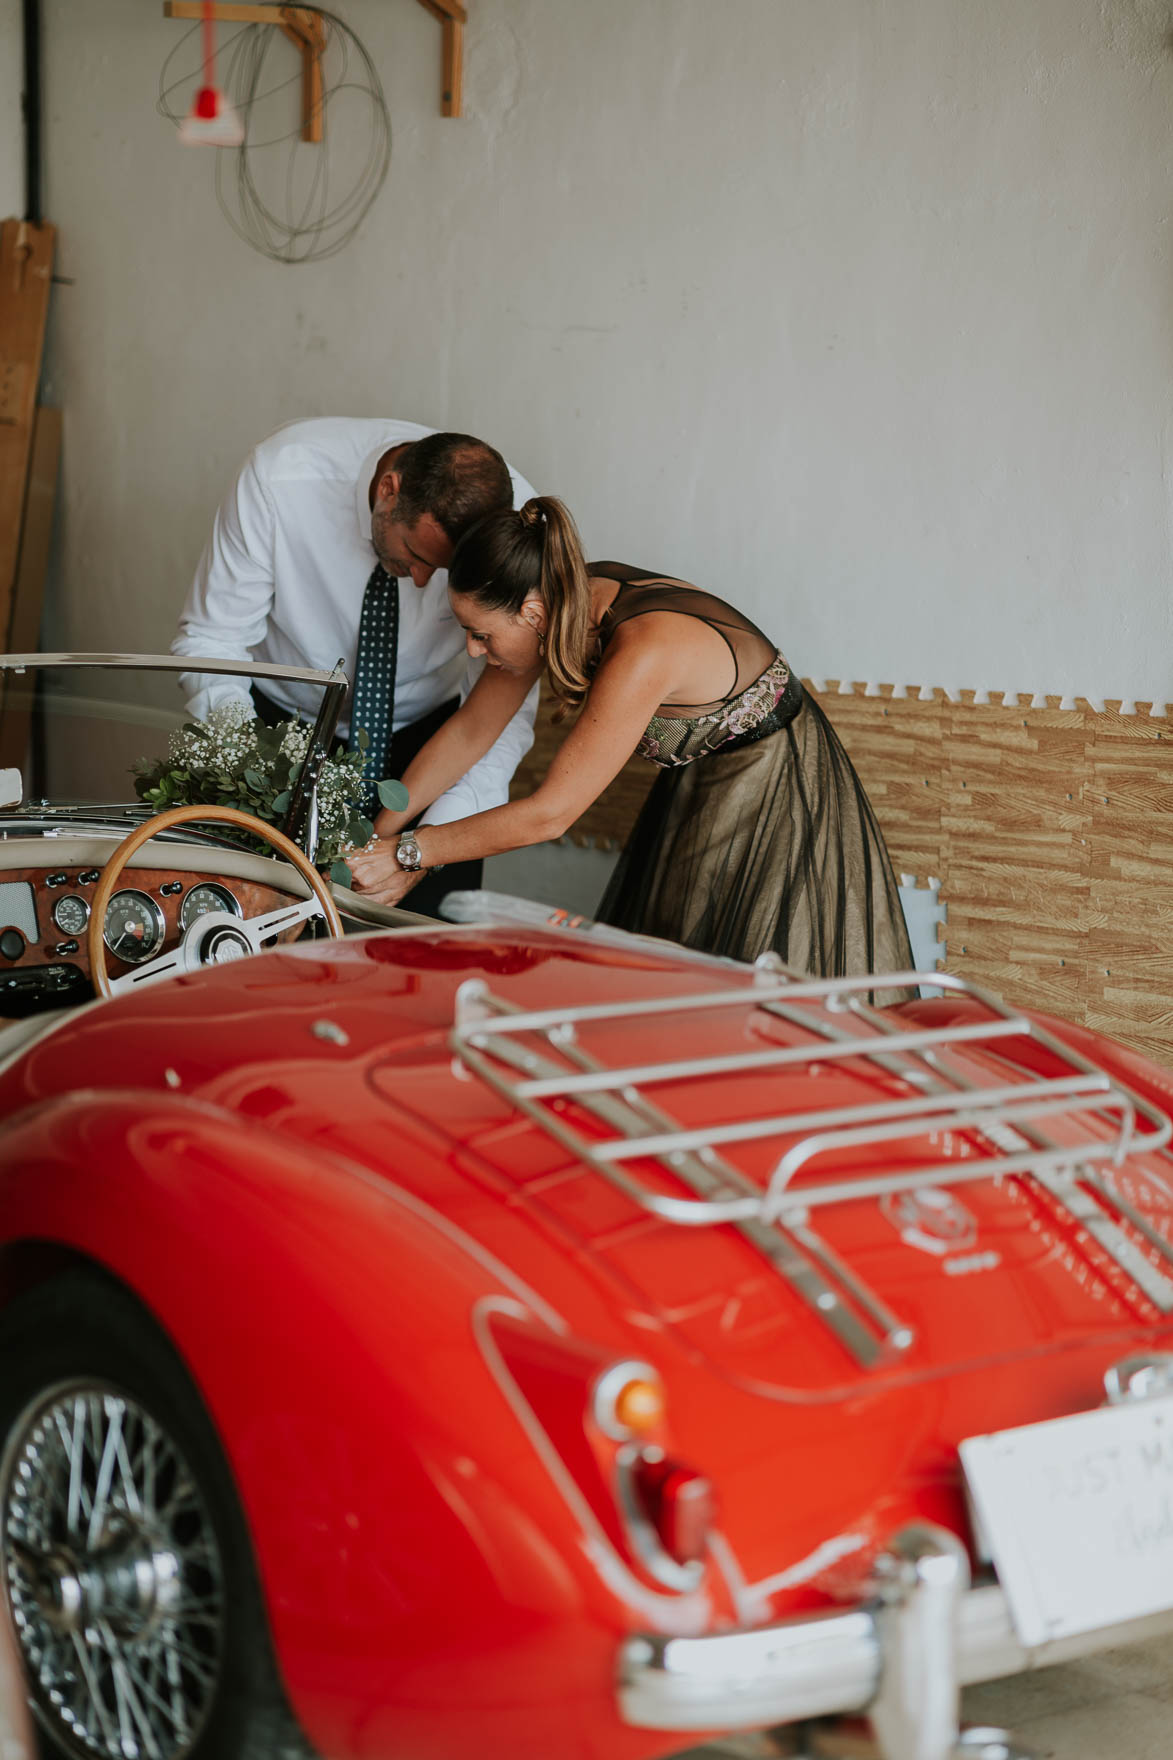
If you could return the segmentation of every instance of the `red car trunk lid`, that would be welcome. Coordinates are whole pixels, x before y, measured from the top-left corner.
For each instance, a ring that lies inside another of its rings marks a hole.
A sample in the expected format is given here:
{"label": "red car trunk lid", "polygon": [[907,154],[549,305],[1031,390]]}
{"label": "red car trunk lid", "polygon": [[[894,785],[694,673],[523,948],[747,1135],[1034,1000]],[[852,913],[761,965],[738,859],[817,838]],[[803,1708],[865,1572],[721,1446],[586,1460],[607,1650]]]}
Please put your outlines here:
{"label": "red car trunk lid", "polygon": [[754,983],[698,980],[697,993],[531,1013],[479,984],[464,989],[452,1048],[480,1088],[451,1125],[467,1172],[562,1237],[654,1323],[671,1327],[724,1374],[775,1396],[812,1399],[1119,1336],[1134,1337],[1173,1311],[1173,1186],[1163,1148],[1170,1121],[1023,1018],[984,997],[939,1031],[872,1007],[861,982],[804,986],[759,972]]}

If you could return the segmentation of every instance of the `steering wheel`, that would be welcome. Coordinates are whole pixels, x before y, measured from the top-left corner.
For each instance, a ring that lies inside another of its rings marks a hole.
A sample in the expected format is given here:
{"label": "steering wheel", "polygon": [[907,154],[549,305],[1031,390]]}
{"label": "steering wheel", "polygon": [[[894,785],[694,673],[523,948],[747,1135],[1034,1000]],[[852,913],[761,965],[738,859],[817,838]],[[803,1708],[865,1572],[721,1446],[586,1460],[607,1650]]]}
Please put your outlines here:
{"label": "steering wheel", "polygon": [[[301,851],[285,834],[252,815],[228,806],[196,805],[174,808],[151,817],[127,836],[107,859],[93,897],[86,942],[92,980],[100,996],[107,997],[155,980],[260,952],[264,940],[312,917],[323,917],[333,938],[344,935],[341,919],[326,882]],[[311,897],[244,921],[229,912],[204,913],[189,926],[176,950],[159,955],[117,980],[110,979],[103,933],[107,906],[131,855],[158,834],[180,824],[211,821],[239,826],[264,840],[298,870],[311,888]]]}

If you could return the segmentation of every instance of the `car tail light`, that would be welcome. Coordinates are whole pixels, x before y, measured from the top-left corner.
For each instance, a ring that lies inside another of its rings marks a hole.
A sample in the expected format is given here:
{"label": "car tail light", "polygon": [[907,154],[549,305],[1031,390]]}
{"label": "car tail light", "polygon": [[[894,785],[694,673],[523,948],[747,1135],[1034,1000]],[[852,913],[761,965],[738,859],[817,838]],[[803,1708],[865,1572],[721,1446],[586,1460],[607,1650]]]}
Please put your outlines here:
{"label": "car tail light", "polygon": [[638,1437],[649,1440],[662,1430],[666,1415],[666,1400],[663,1387],[655,1370],[646,1363],[629,1360],[612,1365],[596,1381],[592,1401],[593,1416],[603,1433],[614,1440],[625,1441]]}
{"label": "car tail light", "polygon": [[711,1481],[700,1472],[668,1457],[653,1449],[644,1452],[632,1466],[633,1487],[648,1521],[665,1552],[680,1566],[699,1564],[705,1556],[710,1535],[717,1522],[717,1497]]}
{"label": "car tail light", "polygon": [[655,1367],[640,1358],[617,1358],[584,1341],[559,1335],[525,1317],[495,1313],[490,1335],[501,1356],[500,1367],[565,1465],[607,1539],[656,1584],[682,1594],[697,1588],[705,1573],[709,1538],[716,1519],[714,1492],[705,1476],[670,1457],[666,1390]]}

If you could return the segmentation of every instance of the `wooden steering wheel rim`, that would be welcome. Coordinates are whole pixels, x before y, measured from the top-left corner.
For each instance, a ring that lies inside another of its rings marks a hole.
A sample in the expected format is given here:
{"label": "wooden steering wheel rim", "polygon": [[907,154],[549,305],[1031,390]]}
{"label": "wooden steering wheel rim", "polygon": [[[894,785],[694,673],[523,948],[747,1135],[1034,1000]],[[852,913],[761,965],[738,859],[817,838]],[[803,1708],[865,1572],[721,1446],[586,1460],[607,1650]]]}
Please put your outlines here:
{"label": "wooden steering wheel rim", "polygon": [[105,998],[113,995],[103,935],[106,909],[131,855],[158,834],[174,826],[201,820],[235,824],[264,839],[299,871],[320,904],[332,937],[343,936],[342,920],[325,881],[303,853],[285,834],[253,815],[232,807],[208,804],[177,807],[152,816],[130,833],[108,857],[93,897],[87,935],[87,947],[91,978],[98,993]]}

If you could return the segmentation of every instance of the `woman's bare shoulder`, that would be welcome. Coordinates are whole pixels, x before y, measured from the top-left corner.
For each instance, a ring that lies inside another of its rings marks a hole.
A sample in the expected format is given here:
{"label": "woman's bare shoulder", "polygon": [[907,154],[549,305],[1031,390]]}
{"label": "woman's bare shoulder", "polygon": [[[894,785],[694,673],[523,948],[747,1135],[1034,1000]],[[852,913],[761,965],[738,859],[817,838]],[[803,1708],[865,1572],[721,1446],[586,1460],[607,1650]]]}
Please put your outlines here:
{"label": "woman's bare shoulder", "polygon": [[649,608],[618,623],[608,638],[599,663],[599,675],[609,668],[653,668],[661,678],[665,698],[671,694],[676,680],[696,662],[711,659],[714,634],[703,622],[671,609]]}

